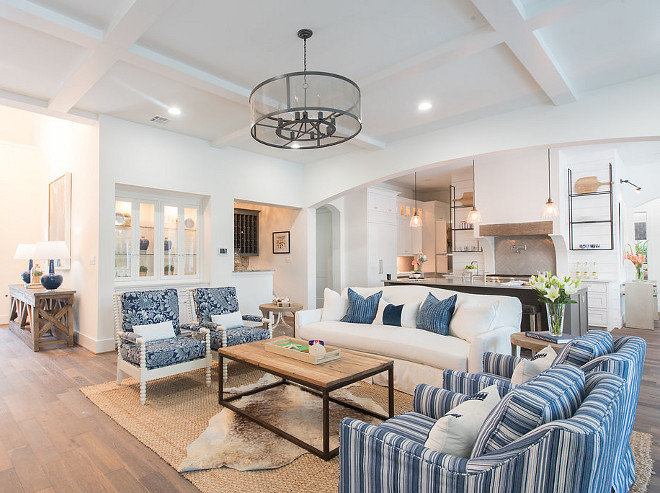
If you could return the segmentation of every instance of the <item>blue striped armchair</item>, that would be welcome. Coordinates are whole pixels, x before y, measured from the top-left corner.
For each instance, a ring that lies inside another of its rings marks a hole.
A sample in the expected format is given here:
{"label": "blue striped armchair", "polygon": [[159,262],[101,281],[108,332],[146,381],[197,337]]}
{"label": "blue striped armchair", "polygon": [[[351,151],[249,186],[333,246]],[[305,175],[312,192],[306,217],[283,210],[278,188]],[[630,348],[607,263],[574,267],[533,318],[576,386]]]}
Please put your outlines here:
{"label": "blue striped armchair", "polygon": [[[418,385],[414,394],[414,411],[393,418],[377,426],[346,417],[340,423],[340,492],[490,492],[494,491],[519,492],[540,492],[563,491],[591,493],[611,491],[617,453],[621,448],[623,422],[625,421],[626,385],[621,377],[603,372],[593,372],[585,378],[580,370],[566,365],[559,365],[543,373],[557,379],[574,378],[582,385],[578,408],[569,416],[566,409],[558,413],[549,413],[539,426],[529,430],[524,429],[508,443],[495,449],[482,446],[488,439],[489,421],[495,422],[503,402],[518,399],[516,408],[526,410],[525,402],[534,402],[537,398],[529,393],[531,380],[508,393],[486,419],[470,459],[440,453],[423,446],[428,434],[436,420],[469,397],[464,395],[426,385]],[[479,446],[485,453],[475,452]]]}

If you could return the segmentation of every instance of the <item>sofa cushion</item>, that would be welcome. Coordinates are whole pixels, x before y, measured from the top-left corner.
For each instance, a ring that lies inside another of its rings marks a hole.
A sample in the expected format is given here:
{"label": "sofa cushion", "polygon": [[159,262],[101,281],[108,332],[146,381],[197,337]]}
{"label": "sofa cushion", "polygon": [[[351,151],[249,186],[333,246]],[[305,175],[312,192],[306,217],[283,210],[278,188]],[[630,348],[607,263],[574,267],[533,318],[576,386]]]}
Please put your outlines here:
{"label": "sofa cushion", "polygon": [[419,413],[410,411],[389,419],[379,425],[377,428],[391,432],[423,445],[427,439],[429,433],[437,420]]}
{"label": "sofa cushion", "polygon": [[402,311],[405,305],[398,305],[388,304],[385,308],[383,312],[383,325],[402,326]]}
{"label": "sofa cushion", "polygon": [[499,302],[480,304],[472,302],[456,305],[453,316],[449,324],[449,335],[461,338],[471,342],[479,335],[492,329],[496,318],[499,307]]}
{"label": "sofa cushion", "polygon": [[564,346],[555,359],[554,364],[570,364],[579,367],[600,356],[614,352],[614,346],[612,337],[610,333],[604,330],[590,330],[584,336],[574,339]]}
{"label": "sofa cushion", "polygon": [[[206,346],[205,341],[201,341],[191,337],[175,337],[173,338],[153,341],[145,343],[146,368],[151,369],[158,368],[186,362],[205,357],[206,353]],[[140,345],[135,343],[122,342],[120,348],[120,352],[123,359],[136,366],[140,366]]]}
{"label": "sofa cushion", "polygon": [[511,377],[511,384],[518,385],[523,383],[537,376],[537,375],[551,367],[556,356],[554,349],[548,345],[547,347],[540,351],[533,357],[530,360],[524,359],[518,363],[515,367]]}
{"label": "sofa cushion", "polygon": [[370,324],[375,317],[379,301],[382,295],[382,291],[379,292],[365,298],[350,288],[348,290],[348,309],[346,314],[341,320],[342,322],[355,323]]}
{"label": "sofa cushion", "polygon": [[170,288],[169,289],[126,292],[121,294],[122,316],[122,327],[123,331],[132,332],[134,325],[141,325],[157,323],[167,321],[172,321],[175,334],[179,335],[179,310],[177,289]]}
{"label": "sofa cushion", "polygon": [[417,327],[420,329],[434,332],[443,335],[448,335],[449,330],[449,326],[455,307],[457,296],[455,295],[443,300],[438,300],[433,294],[429,293],[421,307],[417,317]]}
{"label": "sofa cushion", "polygon": [[324,288],[324,304],[321,317],[321,320],[326,321],[326,320],[337,321],[346,315],[348,304],[348,299],[347,295],[342,295],[328,288]]}
{"label": "sofa cushion", "polygon": [[326,344],[340,347],[419,363],[437,368],[452,368],[467,371],[467,363],[470,345],[467,341],[449,336],[444,336],[431,332],[408,327],[376,326],[369,324],[352,324],[335,321],[321,321],[295,328],[297,336],[304,339],[317,339],[324,340]]}
{"label": "sofa cushion", "polygon": [[454,407],[434,424],[428,435],[425,446],[439,452],[465,458],[469,458],[477,436],[487,416],[500,401],[500,396],[496,385],[491,385]]}
{"label": "sofa cushion", "polygon": [[[402,306],[400,326],[416,328],[416,318],[419,310],[420,302],[412,302],[398,305]],[[384,325],[383,320],[383,313],[386,307],[389,305],[397,306],[396,304],[389,303],[388,301],[382,298],[380,299],[377,312],[372,324],[377,325]]]}
{"label": "sofa cushion", "polygon": [[495,451],[511,443],[541,425],[555,420],[571,418],[581,403],[584,395],[585,377],[581,370],[569,365],[558,365],[547,370],[531,380],[517,387],[502,398],[499,404],[486,419],[477,437],[471,457],[475,458],[487,453]]}

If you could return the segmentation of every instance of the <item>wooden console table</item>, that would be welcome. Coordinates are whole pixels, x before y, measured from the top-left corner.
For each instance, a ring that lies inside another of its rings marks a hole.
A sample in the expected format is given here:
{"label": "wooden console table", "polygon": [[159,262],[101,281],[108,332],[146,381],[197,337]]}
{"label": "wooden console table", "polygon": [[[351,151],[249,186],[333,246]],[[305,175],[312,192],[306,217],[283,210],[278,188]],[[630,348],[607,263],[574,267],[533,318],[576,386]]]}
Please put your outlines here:
{"label": "wooden console table", "polygon": [[73,347],[73,306],[75,291],[62,289],[48,290],[44,288],[28,289],[21,285],[10,285],[10,310],[9,329],[17,335],[36,352],[45,347],[64,344]]}

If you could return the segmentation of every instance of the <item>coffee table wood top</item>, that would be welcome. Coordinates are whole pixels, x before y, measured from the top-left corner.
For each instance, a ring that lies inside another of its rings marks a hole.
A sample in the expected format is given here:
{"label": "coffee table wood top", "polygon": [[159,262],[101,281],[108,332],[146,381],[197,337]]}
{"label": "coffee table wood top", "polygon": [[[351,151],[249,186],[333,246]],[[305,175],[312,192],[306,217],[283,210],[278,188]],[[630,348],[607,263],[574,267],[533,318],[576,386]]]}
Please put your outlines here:
{"label": "coffee table wood top", "polygon": [[264,370],[318,389],[329,389],[341,387],[346,380],[360,380],[362,374],[366,377],[386,370],[393,366],[393,360],[378,356],[366,355],[341,348],[341,358],[325,363],[315,365],[277,354],[265,351],[265,343],[280,339],[285,340],[289,337],[281,337],[264,341],[259,341],[218,349],[219,354],[234,361],[243,361]]}

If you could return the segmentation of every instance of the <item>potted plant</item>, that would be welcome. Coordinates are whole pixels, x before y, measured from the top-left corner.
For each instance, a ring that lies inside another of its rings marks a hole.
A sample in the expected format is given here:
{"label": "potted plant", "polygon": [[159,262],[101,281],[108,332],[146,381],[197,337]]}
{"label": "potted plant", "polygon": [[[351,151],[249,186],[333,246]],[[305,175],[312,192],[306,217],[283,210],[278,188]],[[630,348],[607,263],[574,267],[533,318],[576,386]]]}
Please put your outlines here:
{"label": "potted plant", "polygon": [[36,264],[33,269],[32,272],[32,284],[38,284],[40,283],[40,279],[43,274],[43,272],[38,264]]}
{"label": "potted plant", "polygon": [[530,285],[535,289],[539,296],[539,301],[546,305],[548,324],[549,329],[552,335],[558,336],[562,334],[563,329],[564,313],[566,304],[573,303],[577,303],[569,298],[576,292],[581,282],[581,277],[574,280],[567,276],[561,279],[556,276],[552,276],[550,272],[546,272],[546,273],[530,277]]}
{"label": "potted plant", "polygon": [[141,265],[139,268],[140,277],[141,276],[145,276],[148,274],[148,270],[147,266]]}
{"label": "potted plant", "polygon": [[423,263],[427,261],[428,257],[422,253],[417,258],[412,261],[413,271],[413,278],[422,278]]}
{"label": "potted plant", "polygon": [[173,275],[175,268],[173,265],[169,264],[164,267],[164,274],[167,275]]}

